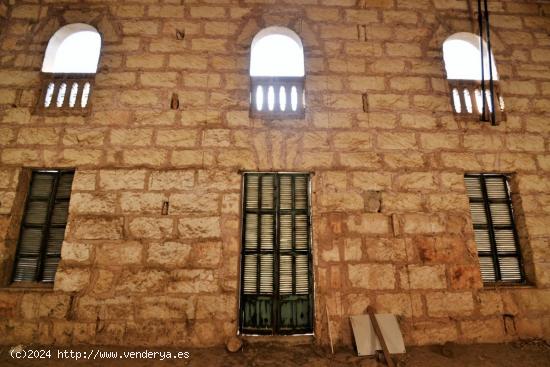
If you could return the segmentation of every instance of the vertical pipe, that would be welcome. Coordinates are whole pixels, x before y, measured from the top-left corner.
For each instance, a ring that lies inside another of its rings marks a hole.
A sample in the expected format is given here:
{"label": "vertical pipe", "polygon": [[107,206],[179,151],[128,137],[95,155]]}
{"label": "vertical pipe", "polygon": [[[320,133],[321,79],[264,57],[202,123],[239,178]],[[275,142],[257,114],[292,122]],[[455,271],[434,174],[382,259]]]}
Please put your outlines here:
{"label": "vertical pipe", "polygon": [[484,0],[486,30],[487,36],[487,48],[488,52],[489,72],[490,77],[489,81],[490,85],[490,98],[492,110],[491,111],[491,124],[496,126],[496,114],[494,96],[494,82],[492,68],[493,64],[492,57],[492,53],[490,35],[490,31],[489,14],[487,0]]}
{"label": "vertical pipe", "polygon": [[481,66],[481,80],[482,102],[482,108],[481,121],[486,121],[485,108],[486,104],[485,97],[485,92],[486,94],[485,87],[484,63],[484,59],[483,30],[483,20],[482,13],[481,0],[478,0],[478,18],[479,28],[480,44]]}

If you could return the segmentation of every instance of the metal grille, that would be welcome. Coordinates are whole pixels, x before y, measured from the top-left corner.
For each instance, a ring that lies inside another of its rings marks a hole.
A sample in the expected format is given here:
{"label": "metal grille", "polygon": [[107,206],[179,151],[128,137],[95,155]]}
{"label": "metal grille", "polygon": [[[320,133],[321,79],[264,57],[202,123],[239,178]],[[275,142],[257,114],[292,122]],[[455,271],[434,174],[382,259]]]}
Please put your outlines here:
{"label": "metal grille", "polygon": [[56,271],[61,255],[61,247],[64,237],[67,220],[70,195],[74,172],[54,170],[50,171],[33,171],[20,233],[13,276],[13,282],[27,281],[49,283],[54,281]]}
{"label": "metal grille", "polygon": [[465,175],[465,183],[470,202],[470,208],[474,229],[475,239],[477,246],[481,272],[484,283],[506,282],[523,283],[525,279],[521,256],[518,237],[514,220],[513,210],[507,176],[494,174],[476,174],[474,175]]}
{"label": "metal grille", "polygon": [[309,174],[248,173],[244,175],[243,216],[243,240],[241,270],[241,288],[240,329],[242,333],[261,334],[287,334],[308,333],[313,331],[312,262],[310,242]]}
{"label": "metal grille", "polygon": [[305,114],[305,91],[304,87],[305,81],[305,77],[265,77],[251,76],[250,111],[251,117],[280,119],[281,118],[303,118]]}
{"label": "metal grille", "polygon": [[[451,92],[451,103],[455,114],[461,116],[474,116],[480,119],[484,116],[491,116],[493,112],[492,107],[495,103],[495,109],[494,113],[495,119],[495,124],[506,119],[504,100],[502,96],[498,81],[493,81],[494,99],[491,94],[488,81],[485,82],[482,88],[482,81],[449,79],[448,80]],[[481,97],[485,92],[485,98]]]}
{"label": "metal grille", "polygon": [[57,114],[61,113],[80,114],[87,114],[90,110],[90,98],[93,91],[95,79],[95,74],[54,73],[42,73],[42,88],[40,98],[36,107],[36,111],[45,114]]}

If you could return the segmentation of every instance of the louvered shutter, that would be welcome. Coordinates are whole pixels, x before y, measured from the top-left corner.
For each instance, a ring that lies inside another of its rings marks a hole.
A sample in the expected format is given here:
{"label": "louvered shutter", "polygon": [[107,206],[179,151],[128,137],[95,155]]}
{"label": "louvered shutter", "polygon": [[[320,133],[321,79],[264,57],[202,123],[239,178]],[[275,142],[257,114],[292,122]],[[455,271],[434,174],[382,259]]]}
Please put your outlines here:
{"label": "louvered shutter", "polygon": [[520,282],[524,281],[524,275],[517,233],[514,221],[512,204],[508,184],[508,179],[505,175],[485,174],[465,175],[465,182],[470,202],[470,206],[482,277],[485,283],[504,282]]}
{"label": "louvered shutter", "polygon": [[241,331],[257,333],[285,333],[310,332],[312,325],[312,318],[310,232],[309,191],[309,176],[302,174],[250,173],[244,175],[243,232],[243,247],[241,275]]}
{"label": "louvered shutter", "polygon": [[74,173],[65,171],[33,171],[23,218],[18,245],[13,278],[14,282],[27,281],[53,282],[61,254],[61,247],[67,222],[68,208],[73,177]]}

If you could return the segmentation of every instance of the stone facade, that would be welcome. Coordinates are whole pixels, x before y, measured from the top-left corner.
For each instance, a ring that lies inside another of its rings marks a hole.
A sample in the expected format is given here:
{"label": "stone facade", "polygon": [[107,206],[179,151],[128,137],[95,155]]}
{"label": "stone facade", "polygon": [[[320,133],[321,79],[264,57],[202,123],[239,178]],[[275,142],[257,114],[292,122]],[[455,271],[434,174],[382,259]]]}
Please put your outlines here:
{"label": "stone facade", "polygon": [[[0,334],[4,343],[210,346],[220,344],[237,331],[239,288],[241,171],[312,171],[313,242],[317,341],[328,343],[324,304],[330,308],[334,341],[351,346],[348,315],[362,313],[368,304],[398,315],[408,345],[455,342],[497,342],[530,337],[550,338],[550,4],[531,0],[491,0],[493,46],[508,118],[497,127],[453,116],[442,57],[442,41],[455,32],[473,30],[467,0],[91,0],[71,1],[20,0],[0,3],[0,273],[4,287],[0,289]],[[21,216],[22,184],[29,167],[76,167],[68,226],[54,289],[16,289],[8,285],[17,238],[15,228]],[[483,289],[463,177],[465,172],[513,172],[514,201],[529,285]],[[307,106],[306,119],[271,121],[249,118],[249,54],[251,39],[263,26],[284,25],[300,34],[305,47]],[[93,24],[103,36],[103,45],[90,116],[47,116],[33,113],[40,89],[40,69],[48,39],[61,25],[77,22]],[[172,93],[179,95],[179,110],[169,109]],[[168,215],[161,214],[164,201],[170,202]]]}

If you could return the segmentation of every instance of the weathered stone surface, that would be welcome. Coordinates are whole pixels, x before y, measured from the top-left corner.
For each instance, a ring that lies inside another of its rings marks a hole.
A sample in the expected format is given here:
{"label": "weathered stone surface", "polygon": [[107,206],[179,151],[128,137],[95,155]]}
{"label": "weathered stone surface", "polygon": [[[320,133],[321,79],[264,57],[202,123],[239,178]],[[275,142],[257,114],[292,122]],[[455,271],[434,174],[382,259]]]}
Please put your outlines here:
{"label": "weathered stone surface", "polygon": [[82,263],[86,263],[90,261],[92,250],[92,245],[87,243],[83,243],[69,242],[66,241],[62,243],[61,251],[62,249],[61,256],[64,261],[72,261]]}
{"label": "weathered stone surface", "polygon": [[171,218],[164,218],[144,217],[136,218],[130,221],[129,226],[129,230],[131,235],[137,239],[146,238],[155,238],[155,239],[172,237],[174,229],[174,220]]}
{"label": "weathered stone surface", "polygon": [[[398,315],[407,345],[443,343],[497,342],[532,337],[548,339],[550,331],[550,245],[550,155],[549,151],[550,67],[548,5],[513,1],[491,1],[493,43],[506,115],[497,127],[479,123],[475,109],[471,116],[454,116],[441,46],[449,35],[469,28],[467,3],[461,0],[312,0],[180,1],[67,1],[79,6],[60,6],[52,1],[0,1],[2,35],[0,69],[0,280],[9,281],[19,236],[20,210],[24,207],[27,169],[75,169],[68,220],[54,292],[0,289],[0,333],[5,343],[76,344],[197,347],[220,346],[236,333],[241,265],[243,172],[311,172],[312,268],[316,298],[315,331],[320,344],[328,343],[323,313],[328,304],[334,341],[341,348],[352,340],[348,316],[363,313],[368,304]],[[514,207],[528,282],[537,287],[496,287],[493,291],[482,285],[464,173],[510,173]],[[250,51],[252,39],[263,27],[282,25],[295,30],[305,45],[305,118],[258,118],[250,116]],[[47,114],[40,110],[40,67],[45,45],[61,24],[83,23],[95,25],[103,39],[99,69],[89,99],[90,113],[54,112],[56,99]]]}
{"label": "weathered stone surface", "polygon": [[131,271],[125,271],[122,273],[116,288],[117,292],[129,292],[133,293],[137,292],[150,294],[151,292],[160,293],[163,289],[167,279],[168,279],[168,273],[157,270],[142,270],[137,272]]}
{"label": "weathered stone surface", "polygon": [[219,291],[219,286],[212,270],[177,270],[170,273],[170,282],[168,283],[167,290],[170,293],[203,293],[201,292],[209,293]]}
{"label": "weathered stone surface", "polygon": [[59,291],[70,292],[76,292],[81,291],[88,285],[90,277],[90,273],[88,269],[74,268],[64,268],[58,270],[56,274],[55,283],[55,290]]}
{"label": "weathered stone surface", "polygon": [[145,184],[145,176],[146,172],[143,170],[102,170],[99,174],[99,186],[101,189],[110,190],[133,189],[143,189]]}
{"label": "weathered stone surface", "polygon": [[370,261],[388,261],[399,262],[404,261],[407,257],[404,240],[400,239],[388,239],[384,238],[382,239],[370,239],[366,241],[366,249],[367,255]]}
{"label": "weathered stone surface", "polygon": [[99,264],[111,264],[122,265],[139,263],[142,258],[143,245],[138,242],[125,242],[119,242],[105,243],[100,246],[99,251],[96,252],[95,261]]}
{"label": "weathered stone surface", "polygon": [[474,308],[474,304],[472,294],[468,292],[448,293],[436,292],[438,293],[430,293],[426,294],[426,300],[428,312],[428,315],[438,317],[454,316],[459,315],[466,316],[471,314]]}
{"label": "weathered stone surface", "polygon": [[348,267],[348,274],[351,285],[355,287],[374,290],[379,289],[395,289],[395,271],[393,265],[370,264],[350,265]]}
{"label": "weathered stone surface", "polygon": [[390,228],[389,219],[387,216],[382,214],[367,213],[359,216],[350,216],[347,222],[348,231],[364,234],[385,234],[389,233]]}
{"label": "weathered stone surface", "polygon": [[177,266],[181,267],[186,265],[189,260],[191,251],[194,246],[186,243],[174,242],[162,242],[160,243],[155,243],[150,245],[147,254],[147,261],[150,263],[169,266]]}
{"label": "weathered stone surface", "polygon": [[150,177],[149,188],[151,190],[173,190],[171,189],[182,190],[192,188],[194,184],[194,171],[160,171],[158,172],[153,172]]}
{"label": "weathered stone surface", "polygon": [[408,267],[409,284],[412,289],[445,289],[447,286],[446,276],[445,271],[445,267],[441,265],[431,266],[422,266],[412,265]]}
{"label": "weathered stone surface", "polygon": [[74,222],[70,223],[70,227],[74,229],[74,234],[75,238],[84,240],[89,239],[91,240],[96,239],[114,240],[122,238],[123,230],[123,223],[122,218],[116,217],[78,217]]}
{"label": "weathered stone surface", "polygon": [[179,220],[178,227],[178,231],[181,238],[216,238],[220,237],[220,221],[218,217],[204,217],[200,218],[183,218]]}

